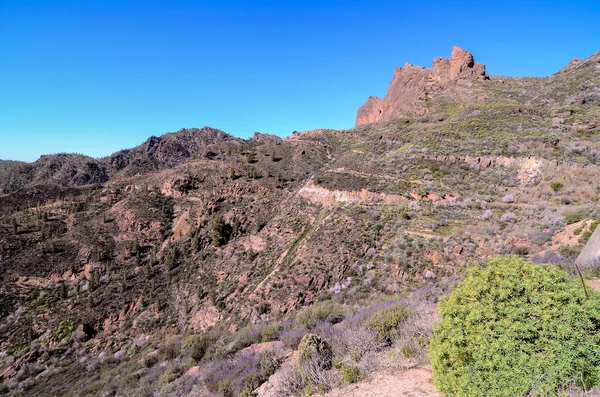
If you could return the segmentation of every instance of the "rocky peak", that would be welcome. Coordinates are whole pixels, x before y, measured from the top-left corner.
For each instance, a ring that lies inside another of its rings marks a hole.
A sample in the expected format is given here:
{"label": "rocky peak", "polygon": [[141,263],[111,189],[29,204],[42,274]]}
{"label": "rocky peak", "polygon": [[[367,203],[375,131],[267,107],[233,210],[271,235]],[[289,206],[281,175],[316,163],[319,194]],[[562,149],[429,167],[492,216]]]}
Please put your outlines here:
{"label": "rocky peak", "polygon": [[250,138],[249,142],[257,144],[264,144],[268,143],[275,144],[280,144],[282,140],[281,138],[275,135],[271,134],[267,134],[258,132],[254,132],[253,136]]}
{"label": "rocky peak", "polygon": [[460,76],[479,78],[485,76],[485,65],[481,64],[475,64],[473,55],[457,46],[456,45],[453,49],[450,61],[450,74],[449,78],[452,80]]}
{"label": "rocky peak", "polygon": [[119,171],[128,166],[140,171],[147,169],[161,169],[171,167],[182,163],[197,155],[208,152],[211,146],[231,140],[240,140],[220,130],[209,127],[185,129],[165,134],[159,137],[153,136],[140,145],[131,149],[126,149],[112,154],[108,160],[110,168],[114,172]]}
{"label": "rocky peak", "polygon": [[560,73],[565,72],[578,66],[583,62],[580,58],[576,57],[575,57],[562,69],[557,73]]}
{"label": "rocky peak", "polygon": [[454,46],[450,59],[441,57],[434,59],[432,67],[427,68],[406,63],[403,68],[396,67],[393,78],[390,84],[387,94],[381,99],[371,96],[365,104],[359,108],[356,121],[356,126],[383,120],[388,120],[400,114],[424,114],[428,112],[427,93],[433,88],[441,88],[450,81],[461,79],[483,79],[487,78],[484,64],[475,63],[473,55],[457,46]]}

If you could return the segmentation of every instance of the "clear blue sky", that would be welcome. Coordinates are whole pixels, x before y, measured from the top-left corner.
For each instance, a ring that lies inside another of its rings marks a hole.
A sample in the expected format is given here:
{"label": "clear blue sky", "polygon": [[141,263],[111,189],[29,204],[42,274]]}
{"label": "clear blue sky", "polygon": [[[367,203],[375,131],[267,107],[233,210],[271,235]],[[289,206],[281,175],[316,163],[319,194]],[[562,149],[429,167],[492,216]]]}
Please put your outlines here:
{"label": "clear blue sky", "polygon": [[239,137],[249,137],[255,131],[287,136],[293,131],[320,128],[352,128],[357,108],[371,95],[383,96],[396,66],[408,62],[429,67],[434,56],[449,56],[454,44],[473,52],[477,61],[485,63],[490,74],[543,76],[554,73],[574,57],[587,57],[600,49],[600,1],[410,1],[316,1],[312,0],[244,1],[222,1],[0,0],[0,158],[33,161],[43,153],[77,152],[99,157],[120,149],[135,146],[150,136],[189,127],[213,126]]}

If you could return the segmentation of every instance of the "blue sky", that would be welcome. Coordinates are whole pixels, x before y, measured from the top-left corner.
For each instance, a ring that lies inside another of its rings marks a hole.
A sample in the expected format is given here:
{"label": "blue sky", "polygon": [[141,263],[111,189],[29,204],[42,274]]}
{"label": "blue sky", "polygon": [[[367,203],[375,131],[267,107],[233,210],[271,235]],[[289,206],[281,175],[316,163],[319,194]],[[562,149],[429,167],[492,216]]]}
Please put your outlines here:
{"label": "blue sky", "polygon": [[33,161],[43,153],[77,152],[99,157],[140,143],[148,137],[187,127],[211,126],[246,139],[256,131],[286,136],[295,130],[322,128],[352,128],[357,108],[371,95],[384,96],[395,66],[412,63],[429,67],[434,56],[449,56],[453,45],[459,45],[473,53],[477,61],[485,63],[489,74],[546,76],[555,72],[576,56],[585,58],[600,50],[600,3],[596,1],[430,1],[412,2],[372,0],[368,1],[190,1],[0,0],[0,158]]}

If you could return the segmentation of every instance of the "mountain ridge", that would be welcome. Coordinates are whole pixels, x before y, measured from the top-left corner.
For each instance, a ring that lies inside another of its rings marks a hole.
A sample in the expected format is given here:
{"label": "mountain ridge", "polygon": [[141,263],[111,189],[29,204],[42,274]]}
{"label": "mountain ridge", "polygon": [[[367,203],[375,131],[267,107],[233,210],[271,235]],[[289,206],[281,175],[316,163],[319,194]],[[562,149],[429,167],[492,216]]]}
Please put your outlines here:
{"label": "mountain ridge", "polygon": [[[447,95],[458,97],[463,101],[469,100],[470,90],[464,88],[465,83],[469,87],[469,80],[489,80],[490,76],[486,74],[484,64],[475,63],[473,55],[459,47],[455,45],[450,58],[439,57],[434,59],[431,67],[414,66],[410,63],[406,63],[404,67],[396,67],[386,95],[382,99],[372,96],[358,109],[356,119],[356,127],[365,124],[381,121],[387,121],[402,115],[423,115],[429,112],[432,97],[440,94],[444,91],[448,91]],[[575,58],[555,74],[563,73],[600,59],[600,51],[583,60]],[[491,76],[495,79],[511,78],[507,76]],[[481,100],[480,97],[473,100]]]}
{"label": "mountain ridge", "polygon": [[[244,390],[268,397],[257,389],[270,376],[295,367],[298,344],[306,332],[336,345],[334,356],[364,377],[389,365],[416,365],[424,354],[439,298],[448,292],[468,267],[499,255],[518,255],[536,262],[568,267],[592,234],[600,212],[600,53],[548,78],[481,77],[468,56],[456,78],[448,80],[428,91],[427,112],[390,112],[388,118],[347,130],[316,130],[293,134],[285,139],[259,132],[246,141],[208,127],[151,137],[139,145],[100,159],[62,154],[39,158],[37,165],[6,161],[0,165],[0,259],[0,379],[0,394],[51,395],[151,395],[160,390],[161,395],[239,395]],[[347,324],[401,303],[408,304],[421,325],[393,347],[383,347],[380,338],[368,343],[375,350],[339,356],[339,341],[367,334],[348,334]],[[257,357],[269,346],[287,356],[271,360],[266,376]],[[332,366],[325,374],[339,380],[341,370]]]}

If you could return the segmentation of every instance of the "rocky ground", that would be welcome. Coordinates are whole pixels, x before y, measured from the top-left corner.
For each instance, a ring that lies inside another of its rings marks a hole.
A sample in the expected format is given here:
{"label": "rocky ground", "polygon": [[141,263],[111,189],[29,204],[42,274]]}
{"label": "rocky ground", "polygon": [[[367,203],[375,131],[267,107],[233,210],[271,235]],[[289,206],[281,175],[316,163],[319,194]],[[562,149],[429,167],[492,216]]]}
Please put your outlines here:
{"label": "rocky ground", "polygon": [[383,397],[396,396],[419,397],[440,397],[441,395],[436,392],[432,377],[431,368],[427,367],[418,367],[389,373],[379,373],[366,381],[344,387],[336,390],[327,394],[326,397]]}

